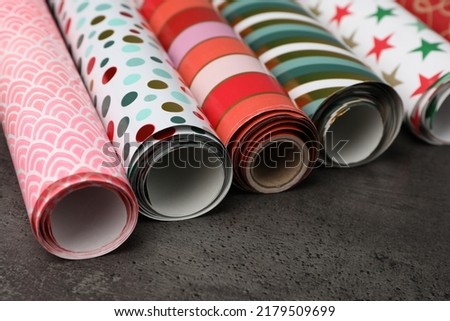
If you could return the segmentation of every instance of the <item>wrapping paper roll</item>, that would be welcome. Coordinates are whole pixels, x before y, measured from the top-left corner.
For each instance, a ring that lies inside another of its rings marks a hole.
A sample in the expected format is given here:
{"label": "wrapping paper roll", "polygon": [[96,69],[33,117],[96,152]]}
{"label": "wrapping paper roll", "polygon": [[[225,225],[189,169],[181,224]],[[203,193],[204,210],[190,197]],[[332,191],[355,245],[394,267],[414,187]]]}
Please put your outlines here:
{"label": "wrapping paper roll", "polygon": [[328,1],[311,0],[298,1],[310,7],[324,25],[325,25],[339,37],[346,40],[351,46],[353,51],[380,75],[394,87],[403,99],[406,113],[406,120],[412,130],[417,136],[430,143],[438,145],[450,143],[450,44],[443,38],[428,28],[409,12],[394,1],[385,0],[367,1],[332,0]]}
{"label": "wrapping paper roll", "polygon": [[27,0],[20,1],[0,0],[0,117],[29,217],[33,233],[41,245],[52,254],[69,259],[85,259],[95,257],[112,251],[125,241],[133,230],[137,221],[138,211],[137,203],[122,166],[104,167],[112,158],[102,152],[111,145],[67,50],[48,9],[43,1]]}
{"label": "wrapping paper roll", "polygon": [[137,10],[127,5],[127,1],[116,0],[107,2],[66,0],[51,0],[50,3],[71,52],[109,136],[128,170],[128,175],[139,202],[141,213],[158,220],[181,220],[195,217],[210,211],[224,198],[232,182],[232,167],[225,148],[215,135],[212,129],[163,51]]}
{"label": "wrapping paper roll", "polygon": [[258,57],[275,76],[299,107],[309,115],[317,126],[323,145],[326,159],[331,160],[330,165],[345,166],[354,166],[367,163],[378,157],[391,145],[400,130],[403,111],[401,101],[393,89],[386,84],[304,10],[290,0],[246,1],[237,1],[215,0],[214,5],[254,51]]}
{"label": "wrapping paper roll", "polygon": [[416,16],[438,33],[450,41],[450,0],[397,0],[397,2],[407,9]]}
{"label": "wrapping paper roll", "polygon": [[315,127],[305,114],[296,107],[277,82],[214,9],[208,0],[165,1],[151,0],[143,3],[142,12],[174,63],[183,78],[201,105],[203,111],[230,152],[234,167],[236,185],[246,190],[264,193],[281,192],[295,185],[309,174],[317,159],[317,133]]}

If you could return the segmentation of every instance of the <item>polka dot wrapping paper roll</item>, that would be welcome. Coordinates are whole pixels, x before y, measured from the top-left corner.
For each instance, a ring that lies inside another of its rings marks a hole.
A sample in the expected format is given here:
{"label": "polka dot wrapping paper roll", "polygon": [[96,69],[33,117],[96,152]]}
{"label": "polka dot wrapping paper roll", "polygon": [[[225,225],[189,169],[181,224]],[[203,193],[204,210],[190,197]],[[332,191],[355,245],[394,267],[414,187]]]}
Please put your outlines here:
{"label": "polka dot wrapping paper roll", "polygon": [[450,44],[442,37],[430,29],[395,1],[384,0],[366,1],[332,0],[328,1],[312,0],[304,0],[298,2],[308,6],[315,13],[322,23],[341,39],[346,39],[356,55],[394,87],[400,95],[404,103],[406,114],[406,122],[416,135],[431,144],[442,145],[450,143]]}
{"label": "polka dot wrapping paper roll", "polygon": [[193,218],[210,211],[224,198],[232,182],[232,168],[226,149],[218,139],[206,118],[199,109],[191,94],[179,78],[178,74],[138,11],[126,1],[101,1],[51,0],[50,4],[85,84],[88,89],[109,136],[128,171],[127,173],[138,199],[141,213],[154,219],[167,221]]}
{"label": "polka dot wrapping paper roll", "polygon": [[144,3],[141,11],[168,53],[184,80],[200,103],[202,109],[230,153],[234,167],[235,184],[244,190],[263,193],[275,193],[289,189],[308,176],[316,162],[318,151],[317,132],[313,124],[302,111],[297,108],[281,87],[227,23],[221,19],[208,0],[165,1],[151,0]]}
{"label": "polka dot wrapping paper roll", "polygon": [[345,167],[365,164],[377,158],[391,145],[400,130],[403,112],[401,100],[392,88],[377,76],[329,32],[322,27],[310,14],[295,3],[289,0],[237,1],[215,0],[213,4],[276,78],[296,103],[314,122],[319,132],[319,136],[323,145],[323,158],[329,166]]}
{"label": "polka dot wrapping paper roll", "polygon": [[112,158],[102,152],[111,145],[80,78],[45,2],[32,0],[0,0],[0,118],[24,200],[33,233],[41,245],[52,254],[68,259],[88,259],[108,253],[122,244],[134,230],[138,215],[137,203],[122,166],[104,167]]}
{"label": "polka dot wrapping paper roll", "polygon": [[434,30],[449,41],[450,41],[450,0],[397,0],[398,4],[399,3],[409,11]]}

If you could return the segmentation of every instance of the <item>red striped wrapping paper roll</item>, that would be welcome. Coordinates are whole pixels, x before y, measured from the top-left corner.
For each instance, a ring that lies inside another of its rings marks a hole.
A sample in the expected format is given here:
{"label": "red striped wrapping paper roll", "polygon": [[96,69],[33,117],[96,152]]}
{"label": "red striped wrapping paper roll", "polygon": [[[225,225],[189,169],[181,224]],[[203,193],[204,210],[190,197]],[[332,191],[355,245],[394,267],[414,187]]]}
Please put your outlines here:
{"label": "red striped wrapping paper roll", "polygon": [[298,109],[282,88],[250,50],[216,12],[208,0],[165,1],[151,0],[143,2],[142,12],[188,86],[199,101],[203,111],[230,152],[233,161],[236,185],[246,190],[267,193],[280,192],[293,186],[308,175],[316,162],[318,151],[318,134],[312,122],[302,111]]}
{"label": "red striped wrapping paper roll", "polygon": [[52,254],[69,259],[86,259],[96,257],[112,251],[124,242],[132,232],[137,222],[138,208],[137,202],[121,166],[105,166],[112,159],[102,151],[111,145],[56,26],[44,2],[32,0],[0,0],[0,117],[28,214],[33,233],[41,245]]}
{"label": "red striped wrapping paper roll", "polygon": [[448,40],[450,41],[450,0],[396,0],[403,6],[416,16],[433,29]]}

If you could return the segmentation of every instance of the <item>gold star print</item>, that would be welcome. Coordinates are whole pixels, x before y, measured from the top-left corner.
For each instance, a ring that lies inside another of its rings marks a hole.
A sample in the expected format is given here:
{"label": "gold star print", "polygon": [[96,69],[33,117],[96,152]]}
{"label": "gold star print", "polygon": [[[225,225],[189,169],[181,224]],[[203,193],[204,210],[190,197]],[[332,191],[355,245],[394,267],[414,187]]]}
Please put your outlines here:
{"label": "gold star print", "polygon": [[355,31],[348,37],[343,37],[343,40],[347,46],[351,49],[352,49],[358,46],[359,44],[355,42],[354,38],[356,34],[356,31]]}
{"label": "gold star print", "polygon": [[397,73],[399,69],[400,65],[398,65],[390,74],[383,72],[382,73],[383,77],[388,83],[394,87],[395,87],[404,83],[403,82],[397,78]]}
{"label": "gold star print", "polygon": [[319,8],[320,6],[320,1],[315,7],[311,7],[309,8],[312,13],[316,16],[320,16],[322,13]]}

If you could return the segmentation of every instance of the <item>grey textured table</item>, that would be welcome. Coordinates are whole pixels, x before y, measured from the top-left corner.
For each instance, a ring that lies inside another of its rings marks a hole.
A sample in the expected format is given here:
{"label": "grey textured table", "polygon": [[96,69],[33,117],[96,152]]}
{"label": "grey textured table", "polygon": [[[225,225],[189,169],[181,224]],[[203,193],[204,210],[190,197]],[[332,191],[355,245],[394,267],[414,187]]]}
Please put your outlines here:
{"label": "grey textured table", "polygon": [[397,299],[420,300],[450,300],[450,148],[427,146],[404,131],[388,152],[373,163],[359,168],[342,170],[322,168],[313,172],[305,182],[293,190],[276,195],[254,195],[233,189],[225,200],[213,213],[190,221],[170,223],[154,222],[141,216],[137,228],[129,240],[116,251],[101,258],[83,261],[66,261],[46,253],[33,238],[13,168],[3,135],[0,139],[0,230],[2,237],[0,257],[0,298],[20,300],[192,300],[286,300],[354,300],[358,299],[379,300]]}

